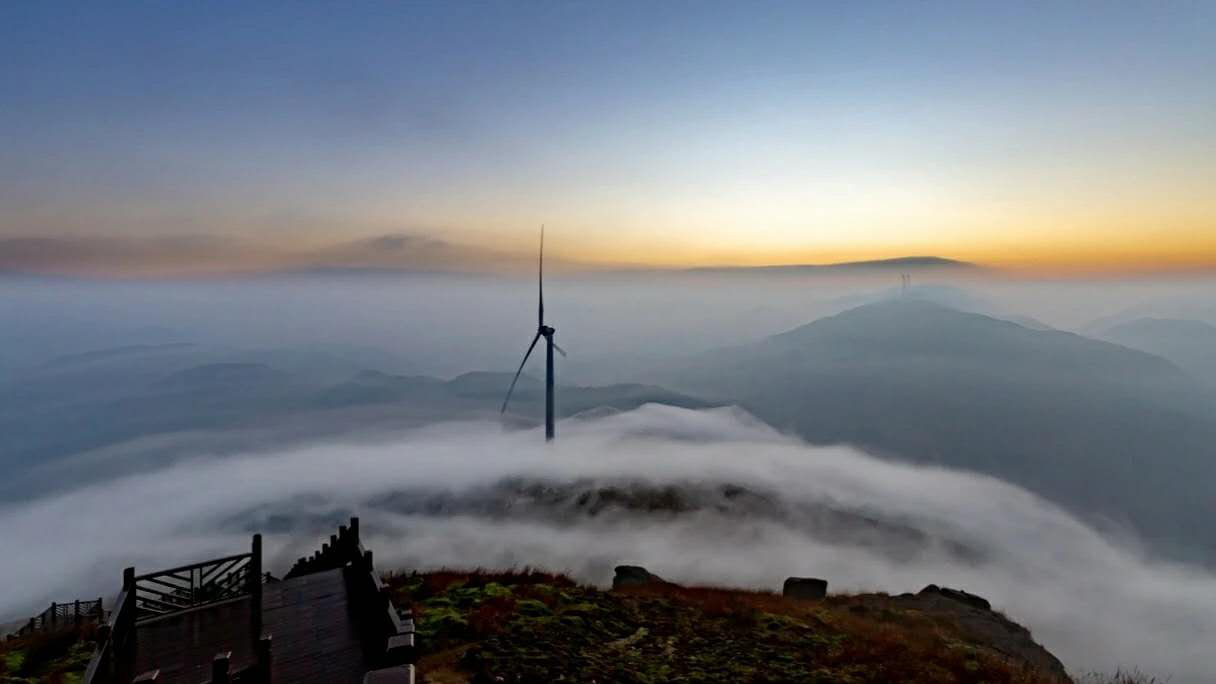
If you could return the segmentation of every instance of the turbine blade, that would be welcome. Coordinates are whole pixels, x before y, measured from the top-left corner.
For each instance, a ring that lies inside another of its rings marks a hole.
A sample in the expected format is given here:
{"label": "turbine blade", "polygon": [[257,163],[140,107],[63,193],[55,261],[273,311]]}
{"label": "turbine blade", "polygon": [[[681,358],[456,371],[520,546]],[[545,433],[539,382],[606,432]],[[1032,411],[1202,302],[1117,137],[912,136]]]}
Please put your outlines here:
{"label": "turbine blade", "polygon": [[567,353],[559,346],[554,342],[552,342],[552,344],[555,350],[559,352],[563,357],[567,357]]}
{"label": "turbine blade", "polygon": [[539,330],[532,340],[514,377],[504,400],[500,413],[505,413],[514,388],[527,361],[541,335]]}
{"label": "turbine blade", "polygon": [[543,257],[544,235],[544,224],[541,225],[540,246],[538,264],[538,327],[544,326],[543,280]]}

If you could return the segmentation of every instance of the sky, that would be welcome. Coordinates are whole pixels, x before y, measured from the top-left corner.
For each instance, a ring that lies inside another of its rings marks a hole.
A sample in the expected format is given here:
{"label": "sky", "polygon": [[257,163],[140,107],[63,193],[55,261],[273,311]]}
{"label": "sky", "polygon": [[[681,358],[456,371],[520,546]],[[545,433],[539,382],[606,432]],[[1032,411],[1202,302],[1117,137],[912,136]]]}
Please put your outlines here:
{"label": "sky", "polygon": [[3,3],[0,10],[0,253],[0,269],[168,275],[196,270],[260,270],[305,264],[393,266],[381,248],[443,245],[468,269],[531,251],[539,223],[548,224],[550,254],[575,264],[677,266],[815,263],[929,254],[1024,270],[1125,272],[1216,269],[1216,3],[951,3],[589,3]]}

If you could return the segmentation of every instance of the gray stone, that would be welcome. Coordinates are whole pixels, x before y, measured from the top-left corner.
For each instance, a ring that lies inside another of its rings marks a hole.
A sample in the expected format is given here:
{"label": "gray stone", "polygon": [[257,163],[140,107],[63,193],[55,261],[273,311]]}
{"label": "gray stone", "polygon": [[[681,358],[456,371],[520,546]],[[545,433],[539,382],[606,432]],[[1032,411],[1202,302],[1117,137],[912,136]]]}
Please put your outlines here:
{"label": "gray stone", "polygon": [[384,660],[385,664],[392,665],[403,665],[415,663],[416,653],[415,634],[411,633],[394,635],[387,639]]}
{"label": "gray stone", "polygon": [[798,599],[810,599],[814,600],[826,598],[828,582],[824,579],[791,577],[785,580],[783,587],[783,596]]}
{"label": "gray stone", "polygon": [[369,671],[365,675],[363,679],[364,684],[414,684],[415,680],[415,669],[413,665],[400,666]]}
{"label": "gray stone", "polygon": [[661,578],[651,573],[644,568],[639,566],[622,565],[615,568],[615,575],[613,581],[613,589],[618,589],[626,587],[641,586],[656,584],[666,584],[667,582]]}
{"label": "gray stone", "polygon": [[990,602],[979,596],[965,591],[932,585],[929,585],[920,592],[921,595],[934,594],[962,603],[981,610],[991,610]]}

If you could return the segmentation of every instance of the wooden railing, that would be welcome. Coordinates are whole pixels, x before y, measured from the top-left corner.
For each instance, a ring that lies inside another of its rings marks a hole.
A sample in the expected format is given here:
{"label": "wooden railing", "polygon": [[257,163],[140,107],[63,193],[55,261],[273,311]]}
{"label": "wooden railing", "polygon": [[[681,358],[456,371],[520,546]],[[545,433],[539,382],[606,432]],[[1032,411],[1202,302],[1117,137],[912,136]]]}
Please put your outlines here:
{"label": "wooden railing", "polygon": [[[83,679],[84,684],[97,684],[158,681],[159,671],[134,673],[136,627],[168,616],[225,601],[249,597],[256,661],[237,671],[230,670],[230,655],[221,652],[212,663],[212,684],[266,684],[270,682],[271,637],[261,633],[263,580],[261,536],[255,534],[250,552],[140,575],[132,567],[124,570],[122,591],[109,620],[98,628],[98,646]],[[284,579],[333,570],[341,570],[346,581],[348,604],[360,631],[373,671],[369,680],[384,683],[413,683],[416,653],[414,624],[410,615],[397,609],[374,567],[372,553],[363,547],[359,535],[359,519],[354,517],[312,555],[298,560]]]}
{"label": "wooden railing", "polygon": [[135,577],[136,605],[136,620],[142,621],[198,607],[246,596],[250,593],[249,581],[253,556],[252,552],[235,555],[146,574]]}
{"label": "wooden railing", "polygon": [[288,579],[317,572],[342,568],[360,559],[362,549],[360,538],[359,521],[358,517],[352,517],[349,525],[340,525],[336,535],[331,535],[328,542],[322,543],[320,549],[314,552],[311,556],[299,558],[283,579]]}
{"label": "wooden railing", "polygon": [[125,682],[131,680],[134,660],[135,634],[135,579],[134,568],[125,568],[123,576],[123,587],[108,621],[98,628],[96,649],[89,663],[82,681],[86,684],[99,684],[109,682]]}
{"label": "wooden railing", "polygon": [[48,608],[38,615],[30,618],[28,622],[17,631],[16,636],[20,637],[41,632],[46,632],[78,627],[87,624],[97,624],[105,622],[105,615],[102,598],[96,600],[76,601],[64,603],[52,602]]}
{"label": "wooden railing", "polygon": [[133,677],[136,625],[160,618],[220,602],[249,597],[251,638],[268,649],[270,640],[262,635],[262,540],[260,534],[254,534],[250,552],[136,576],[134,567],[125,568],[123,575],[123,588],[115,608],[108,621],[98,628],[98,644],[84,676],[83,684],[101,684],[107,682],[131,682]]}
{"label": "wooden railing", "polygon": [[343,568],[346,575],[349,603],[363,632],[363,637],[378,668],[413,672],[410,666],[416,658],[415,632],[413,618],[397,608],[392,601],[389,589],[384,585],[374,567],[372,552],[364,548],[361,542],[359,518],[352,516],[349,525],[340,525],[337,532],[311,556],[300,558],[284,578],[288,579],[317,572]]}

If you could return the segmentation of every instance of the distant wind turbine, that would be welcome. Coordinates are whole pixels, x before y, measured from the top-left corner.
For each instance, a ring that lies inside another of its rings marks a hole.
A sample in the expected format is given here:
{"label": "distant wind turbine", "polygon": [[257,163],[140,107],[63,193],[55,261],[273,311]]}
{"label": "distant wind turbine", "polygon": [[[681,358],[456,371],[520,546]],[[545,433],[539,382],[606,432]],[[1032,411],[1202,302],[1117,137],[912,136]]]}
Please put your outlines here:
{"label": "distant wind turbine", "polygon": [[544,226],[541,225],[540,254],[538,264],[538,328],[511,383],[503,403],[500,413],[505,413],[515,386],[535,346],[542,336],[546,341],[546,378],[545,382],[546,394],[545,417],[546,441],[552,441],[555,436],[554,407],[554,349],[566,357],[566,353],[554,341],[555,328],[545,325],[543,294],[543,260]]}

